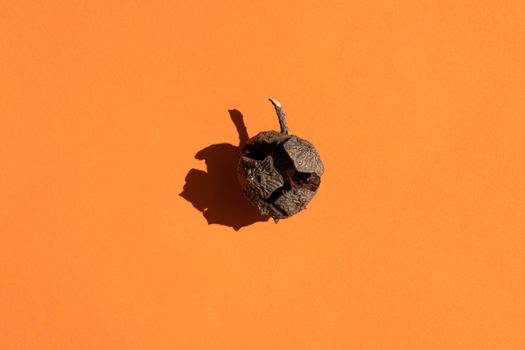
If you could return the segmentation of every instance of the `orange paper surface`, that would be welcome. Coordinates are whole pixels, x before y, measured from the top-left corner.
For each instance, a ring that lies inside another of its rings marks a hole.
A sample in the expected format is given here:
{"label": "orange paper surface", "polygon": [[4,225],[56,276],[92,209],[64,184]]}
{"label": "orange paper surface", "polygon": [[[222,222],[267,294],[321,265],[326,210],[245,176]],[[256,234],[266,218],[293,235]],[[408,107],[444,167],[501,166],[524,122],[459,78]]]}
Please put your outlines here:
{"label": "orange paper surface", "polygon": [[[12,1],[0,1],[0,349],[430,349],[525,349],[525,3],[519,1]],[[249,135],[279,126],[268,96],[282,101],[291,132],[314,142],[327,168],[317,195],[305,211],[278,224],[260,220],[239,196],[231,167],[240,138],[230,114],[242,115]],[[180,195],[186,184],[187,198]]]}

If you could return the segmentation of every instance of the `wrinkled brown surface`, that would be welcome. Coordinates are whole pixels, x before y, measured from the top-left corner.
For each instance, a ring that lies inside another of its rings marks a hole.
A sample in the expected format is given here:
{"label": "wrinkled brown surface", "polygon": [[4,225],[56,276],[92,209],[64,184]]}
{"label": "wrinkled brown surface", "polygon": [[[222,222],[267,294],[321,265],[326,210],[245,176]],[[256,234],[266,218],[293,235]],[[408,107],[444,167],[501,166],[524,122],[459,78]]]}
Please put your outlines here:
{"label": "wrinkled brown surface", "polygon": [[323,165],[317,152],[311,143],[296,136],[280,133],[276,131],[266,131],[260,133],[251,139],[242,150],[242,154],[238,166],[238,176],[243,192],[249,200],[253,202],[263,214],[272,216],[276,220],[287,218],[306,208],[306,206],[314,196],[320,184],[320,178],[324,171]]}

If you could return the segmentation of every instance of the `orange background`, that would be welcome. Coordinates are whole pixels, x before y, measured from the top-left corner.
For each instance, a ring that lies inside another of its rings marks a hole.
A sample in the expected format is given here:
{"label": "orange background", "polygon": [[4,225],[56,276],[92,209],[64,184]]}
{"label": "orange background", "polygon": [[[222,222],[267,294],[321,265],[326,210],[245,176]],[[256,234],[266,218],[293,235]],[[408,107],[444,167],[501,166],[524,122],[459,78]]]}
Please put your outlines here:
{"label": "orange background", "polygon": [[[525,6],[523,1],[155,1],[0,1],[0,349],[525,349]],[[270,221],[253,223],[238,230],[222,225],[208,225],[202,213],[180,195],[190,168],[206,170],[205,163],[194,158],[196,152],[215,143],[237,144],[238,136],[227,110],[235,108],[242,112],[249,134],[279,127],[267,96],[282,100],[292,132],[313,141],[327,166],[319,192],[306,211],[276,225]]]}

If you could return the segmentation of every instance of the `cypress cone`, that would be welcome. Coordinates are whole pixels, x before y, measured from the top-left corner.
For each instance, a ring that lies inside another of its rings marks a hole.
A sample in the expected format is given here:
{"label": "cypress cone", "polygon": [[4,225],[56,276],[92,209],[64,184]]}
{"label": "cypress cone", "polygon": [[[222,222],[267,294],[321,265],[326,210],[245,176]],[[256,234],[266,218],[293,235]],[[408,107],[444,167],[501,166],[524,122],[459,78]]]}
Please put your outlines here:
{"label": "cypress cone", "polygon": [[324,168],[319,155],[312,143],[297,136],[289,134],[285,116],[280,101],[270,98],[277,114],[280,126],[280,132],[272,130],[264,131],[249,139],[241,152],[241,157],[238,164],[238,177],[243,193],[259,210],[264,215],[269,215],[277,222],[281,219],[289,218],[307,207],[306,206],[315,195],[319,187]]}

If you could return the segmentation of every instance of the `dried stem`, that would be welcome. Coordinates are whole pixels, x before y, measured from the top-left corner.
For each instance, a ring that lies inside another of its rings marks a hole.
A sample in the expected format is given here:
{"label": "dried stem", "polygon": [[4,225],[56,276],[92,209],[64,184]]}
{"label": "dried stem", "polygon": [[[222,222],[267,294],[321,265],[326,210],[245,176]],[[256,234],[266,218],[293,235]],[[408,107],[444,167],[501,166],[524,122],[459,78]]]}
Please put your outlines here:
{"label": "dried stem", "polygon": [[275,99],[269,98],[270,103],[271,102],[275,109],[278,117],[281,130],[281,133],[286,134],[288,134],[288,128],[286,122],[286,116],[283,111],[281,103],[277,100]]}

